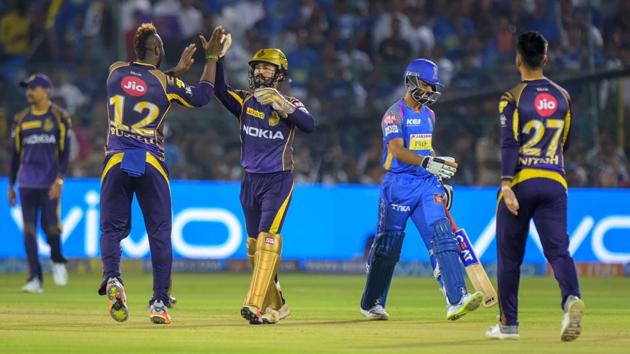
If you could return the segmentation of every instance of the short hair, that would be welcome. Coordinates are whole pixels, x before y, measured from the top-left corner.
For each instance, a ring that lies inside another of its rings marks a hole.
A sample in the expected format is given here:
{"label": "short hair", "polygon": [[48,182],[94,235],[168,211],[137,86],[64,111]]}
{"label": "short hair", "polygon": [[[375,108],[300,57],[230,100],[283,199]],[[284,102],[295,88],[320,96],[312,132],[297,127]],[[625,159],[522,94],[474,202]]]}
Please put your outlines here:
{"label": "short hair", "polygon": [[138,59],[145,59],[147,51],[147,42],[152,36],[156,36],[157,32],[155,26],[151,23],[142,23],[137,29],[134,38],[134,48],[136,55]]}
{"label": "short hair", "polygon": [[547,41],[542,34],[534,31],[529,31],[518,36],[517,45],[517,50],[526,65],[531,68],[537,68],[542,65],[547,49],[548,42]]}

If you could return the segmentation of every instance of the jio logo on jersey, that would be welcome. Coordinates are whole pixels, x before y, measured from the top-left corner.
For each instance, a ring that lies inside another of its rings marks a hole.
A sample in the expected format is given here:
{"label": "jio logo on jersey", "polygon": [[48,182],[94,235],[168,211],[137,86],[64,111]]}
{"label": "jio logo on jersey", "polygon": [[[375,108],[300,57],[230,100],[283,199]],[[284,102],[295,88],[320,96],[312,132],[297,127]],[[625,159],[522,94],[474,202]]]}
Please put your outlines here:
{"label": "jio logo on jersey", "polygon": [[125,93],[129,94],[129,95],[137,97],[146,95],[147,89],[147,85],[145,81],[140,78],[131,76],[127,76],[122,79],[121,83],[121,87]]}
{"label": "jio logo on jersey", "polygon": [[537,112],[540,116],[544,117],[548,117],[554,114],[558,108],[558,103],[555,97],[547,93],[540,93],[535,97],[534,101],[534,105]]}

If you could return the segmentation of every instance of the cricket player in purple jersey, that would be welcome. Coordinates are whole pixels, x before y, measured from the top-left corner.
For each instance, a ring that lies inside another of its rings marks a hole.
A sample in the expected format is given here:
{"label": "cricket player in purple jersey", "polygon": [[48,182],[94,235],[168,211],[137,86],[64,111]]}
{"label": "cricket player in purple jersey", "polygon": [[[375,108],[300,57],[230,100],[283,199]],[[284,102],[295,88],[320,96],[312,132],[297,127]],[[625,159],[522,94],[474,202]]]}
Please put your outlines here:
{"label": "cricket player in purple jersey", "polygon": [[18,182],[23,221],[24,241],[29,268],[29,277],[22,290],[31,293],[43,293],[43,283],[42,270],[38,256],[38,248],[36,235],[38,214],[41,214],[41,224],[46,236],[51,252],[53,278],[56,285],[63,286],[67,284],[68,278],[65,265],[66,260],[62,254],[61,243],[60,200],[64,175],[68,172],[70,146],[71,120],[67,112],[49,100],[52,81],[45,75],[40,73],[31,76],[19,84],[26,88],[26,96],[30,106],[15,115],[12,130],[12,158],[9,177],[9,204],[14,207],[16,196],[14,185]]}
{"label": "cricket player in purple jersey", "polygon": [[387,299],[395,267],[400,257],[407,222],[410,217],[418,230],[429,252],[435,276],[439,283],[446,300],[446,320],[456,320],[478,308],[483,297],[482,292],[468,293],[464,277],[464,267],[460,259],[456,237],[447,218],[443,203],[447,193],[440,180],[452,177],[457,170],[453,158],[434,156],[432,140],[436,114],[428,107],[439,98],[439,72],[436,63],[426,59],[415,59],[407,66],[404,76],[406,94],[386,110],[381,122],[383,137],[383,166],[387,171],[382,184],[379,205],[377,232],[368,257],[368,273],[360,305],[361,312],[366,318],[374,320],[388,320],[389,316],[385,309]]}
{"label": "cricket player in purple jersey", "polygon": [[567,231],[567,186],[564,167],[564,152],[568,145],[570,127],[572,119],[571,99],[567,91],[543,75],[543,68],[547,61],[547,40],[538,32],[528,32],[519,36],[517,43],[516,65],[521,75],[521,83],[502,95],[499,105],[501,132],[502,177],[497,209],[496,228],[498,259],[497,277],[500,315],[498,324],[489,328],[486,332],[487,337],[495,339],[518,339],[518,295],[521,265],[523,260],[530,222],[533,217],[545,255],[561,290],[561,306],[564,312],[560,336],[562,341],[572,341],[581,334],[581,320],[584,310],[575,264],[569,252],[569,241]]}
{"label": "cricket player in purple jersey", "polygon": [[245,172],[241,186],[241,202],[245,217],[248,236],[247,243],[247,252],[253,271],[249,290],[241,310],[241,315],[252,324],[268,324],[275,323],[289,315],[289,309],[282,294],[276,273],[280,262],[282,239],[280,234],[293,191],[293,142],[297,129],[307,133],[314,131],[315,125],[314,119],[298,99],[282,95],[277,89],[277,85],[287,77],[288,62],[283,52],[278,49],[269,48],[257,51],[249,62],[249,91],[233,89],[225,83],[222,58],[217,64],[217,74],[215,88],[215,95],[232,114],[238,119],[242,144],[241,165]]}
{"label": "cricket player in purple jersey", "polygon": [[[209,41],[200,36],[206,58],[204,69],[199,82],[196,86],[189,85],[177,78],[159,70],[160,62],[164,55],[163,43],[153,24],[142,24],[136,31],[134,43],[137,58],[135,62],[116,62],[110,66],[107,86],[109,126],[105,154],[104,167],[101,178],[101,227],[101,254],[103,265],[103,280],[98,291],[100,295],[107,295],[110,315],[115,320],[121,322],[129,318],[120,266],[121,249],[120,242],[129,235],[131,224],[131,202],[135,194],[143,214],[150,244],[153,273],[153,295],[150,301],[150,320],[157,324],[170,324],[172,320],[167,308],[170,304],[171,269],[172,263],[171,228],[171,201],[168,174],[164,161],[164,136],[163,131],[165,116],[173,102],[186,107],[200,107],[208,103],[213,95],[216,64],[222,49],[221,39],[224,35],[222,27],[215,28]],[[186,72],[194,62],[192,58],[196,48],[192,43],[184,50],[178,66],[169,71],[176,75]]]}

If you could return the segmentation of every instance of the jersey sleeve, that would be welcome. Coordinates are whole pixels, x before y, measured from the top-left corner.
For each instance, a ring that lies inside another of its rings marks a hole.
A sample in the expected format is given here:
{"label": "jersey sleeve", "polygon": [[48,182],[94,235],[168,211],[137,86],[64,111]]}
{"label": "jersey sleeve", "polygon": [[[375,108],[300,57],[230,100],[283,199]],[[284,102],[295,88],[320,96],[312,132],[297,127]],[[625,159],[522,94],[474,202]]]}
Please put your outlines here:
{"label": "jersey sleeve", "polygon": [[219,100],[235,117],[239,118],[244,107],[244,102],[248,95],[247,91],[233,89],[226,83],[223,64],[223,57],[216,63],[215,89],[214,93]]}
{"label": "jersey sleeve", "polygon": [[65,111],[61,118],[60,123],[60,137],[58,149],[59,149],[59,175],[63,176],[67,175],[69,166],[70,153],[71,147],[72,125],[72,121],[70,117]]}
{"label": "jersey sleeve", "polygon": [[563,129],[562,137],[562,141],[563,151],[567,151],[571,139],[570,134],[571,126],[573,118],[572,101],[570,96],[567,92],[565,96],[567,102],[567,106],[568,106]]}
{"label": "jersey sleeve", "polygon": [[167,75],[166,76],[166,86],[165,90],[168,100],[172,102],[175,102],[185,107],[200,107],[206,105],[214,95],[214,85],[207,81],[200,81],[196,86],[187,84],[180,79]]}
{"label": "jersey sleeve", "polygon": [[403,133],[403,127],[402,122],[403,118],[401,112],[396,111],[394,108],[390,108],[384,115],[381,122],[382,132],[385,144],[386,146],[390,140],[397,138],[404,138]]}
{"label": "jersey sleeve", "polygon": [[20,164],[21,142],[21,134],[20,123],[21,119],[18,113],[14,118],[11,129],[11,162],[9,174],[9,184],[14,185],[16,181],[19,168]]}
{"label": "jersey sleeve", "polygon": [[518,161],[519,143],[519,130],[518,113],[516,110],[516,103],[514,97],[510,92],[506,92],[502,96],[499,103],[499,108],[501,131],[501,181],[511,181],[515,173]]}
{"label": "jersey sleeve", "polygon": [[296,98],[292,97],[287,97],[287,100],[295,106],[296,110],[292,113],[288,115],[289,121],[294,124],[302,131],[308,133],[312,132],[315,128],[315,121],[312,115],[308,111],[303,104],[303,103]]}

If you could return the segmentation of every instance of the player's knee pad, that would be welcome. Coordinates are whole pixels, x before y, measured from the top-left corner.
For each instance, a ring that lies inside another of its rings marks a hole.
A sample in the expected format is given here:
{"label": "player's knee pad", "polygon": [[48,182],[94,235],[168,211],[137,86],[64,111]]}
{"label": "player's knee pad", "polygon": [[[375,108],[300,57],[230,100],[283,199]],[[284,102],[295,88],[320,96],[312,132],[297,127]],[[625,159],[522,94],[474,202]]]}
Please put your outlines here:
{"label": "player's knee pad", "polygon": [[376,235],[376,237],[372,246],[372,258],[376,257],[387,260],[395,262],[399,260],[403,242],[405,233],[403,232],[384,232]]}
{"label": "player's knee pad", "polygon": [[433,254],[437,257],[439,253],[450,252],[457,252],[459,251],[455,237],[448,219],[443,218],[433,223],[433,231],[432,248]]}
{"label": "player's knee pad", "polygon": [[465,281],[463,275],[463,266],[460,259],[458,246],[450,222],[445,217],[433,223],[433,239],[431,243],[432,252],[436,259],[440,270],[441,278],[443,284],[449,301],[452,305],[458,303],[462,295],[466,292]]}
{"label": "player's knee pad", "polygon": [[270,286],[271,286],[279,265],[282,246],[282,237],[278,234],[260,233],[256,241],[256,251],[254,259],[254,269],[246,302],[247,305],[252,305],[263,311],[266,297]]}

